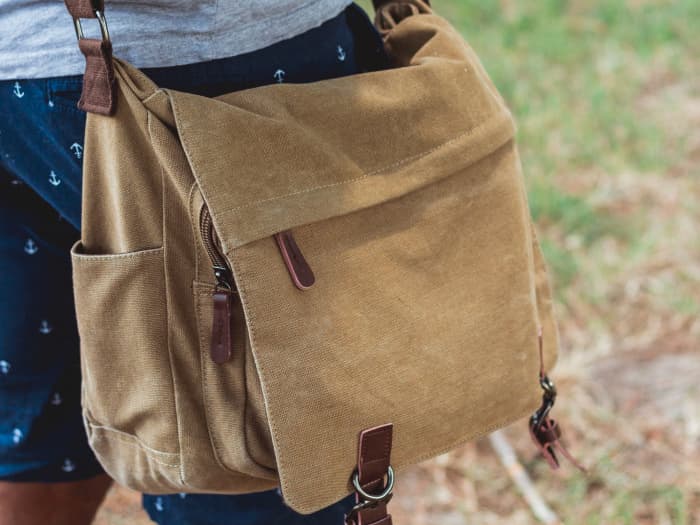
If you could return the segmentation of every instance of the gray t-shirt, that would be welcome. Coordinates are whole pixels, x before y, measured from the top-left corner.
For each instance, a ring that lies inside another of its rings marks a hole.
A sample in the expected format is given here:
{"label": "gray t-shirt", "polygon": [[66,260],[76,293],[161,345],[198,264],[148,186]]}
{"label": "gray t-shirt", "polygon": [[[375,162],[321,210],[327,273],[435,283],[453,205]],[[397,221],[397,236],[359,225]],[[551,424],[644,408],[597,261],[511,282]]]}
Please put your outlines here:
{"label": "gray t-shirt", "polygon": [[[115,55],[139,67],[158,67],[188,64],[232,56],[260,49],[309,30],[338,15],[352,0],[150,0],[146,2],[131,0],[107,0],[105,10]],[[0,80],[50,77],[81,74],[84,69],[84,59],[78,49],[72,20],[61,0],[0,0]],[[93,38],[100,34],[97,20],[82,20],[85,35]]]}

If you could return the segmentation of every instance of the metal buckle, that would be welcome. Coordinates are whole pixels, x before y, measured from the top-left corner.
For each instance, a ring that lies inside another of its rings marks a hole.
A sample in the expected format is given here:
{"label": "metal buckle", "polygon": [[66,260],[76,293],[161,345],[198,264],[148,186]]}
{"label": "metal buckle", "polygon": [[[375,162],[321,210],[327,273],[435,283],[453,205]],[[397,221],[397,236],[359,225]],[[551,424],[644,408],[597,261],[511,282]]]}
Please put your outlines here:
{"label": "metal buckle", "polygon": [[360,484],[359,479],[359,472],[355,471],[352,478],[352,483],[357,493],[363,500],[355,505],[347,515],[345,519],[347,524],[356,523],[356,518],[359,512],[370,508],[374,508],[381,503],[387,503],[392,499],[395,477],[393,468],[390,465],[387,470],[387,480],[385,488],[378,494],[371,494],[365,491]]}
{"label": "metal buckle", "polygon": [[540,379],[540,385],[543,391],[542,404],[538,410],[533,414],[530,420],[531,426],[534,432],[539,428],[542,423],[548,416],[555,403],[557,395],[557,390],[555,384],[547,375],[543,375]]}
{"label": "metal buckle", "polygon": [[[102,42],[110,42],[110,37],[106,19],[101,11],[95,10],[94,12],[100,26],[100,30],[102,37]],[[77,39],[81,40],[85,38],[80,18],[73,18]]]}

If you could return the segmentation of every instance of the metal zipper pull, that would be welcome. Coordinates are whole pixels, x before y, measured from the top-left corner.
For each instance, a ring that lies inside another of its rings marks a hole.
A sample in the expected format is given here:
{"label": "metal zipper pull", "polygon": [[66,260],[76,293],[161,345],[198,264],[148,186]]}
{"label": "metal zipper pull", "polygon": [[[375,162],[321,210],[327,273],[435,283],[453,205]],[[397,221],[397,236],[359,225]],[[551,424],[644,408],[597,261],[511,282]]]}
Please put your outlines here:
{"label": "metal zipper pull", "polygon": [[301,290],[309,289],[315,282],[315,277],[312,270],[303,255],[293,236],[291,231],[287,230],[274,235],[286,266],[289,272],[295,286]]}
{"label": "metal zipper pull", "polygon": [[203,240],[211,261],[217,284],[212,296],[213,302],[213,315],[210,352],[212,360],[217,364],[223,364],[230,360],[232,353],[232,305],[233,297],[237,292],[232,274],[220,249],[209,210],[204,205],[200,217],[200,228]]}

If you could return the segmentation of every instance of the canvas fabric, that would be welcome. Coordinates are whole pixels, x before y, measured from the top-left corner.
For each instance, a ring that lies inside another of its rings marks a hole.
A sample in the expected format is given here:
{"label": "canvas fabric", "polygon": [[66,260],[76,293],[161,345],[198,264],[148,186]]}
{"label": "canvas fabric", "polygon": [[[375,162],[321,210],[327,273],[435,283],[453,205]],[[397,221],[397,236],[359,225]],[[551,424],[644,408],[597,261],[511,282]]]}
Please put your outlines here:
{"label": "canvas fabric", "polygon": [[[196,492],[247,493],[280,486],[287,503],[298,512],[311,513],[352,493],[350,478],[356,465],[358,432],[377,425],[394,423],[392,464],[397,471],[531,414],[540,405],[538,331],[544,333],[544,370],[554,367],[558,343],[546,270],[532,225],[514,135],[513,118],[471,48],[448,22],[434,13],[407,16],[386,34],[386,46],[395,65],[393,69],[301,85],[272,85],[211,98],[159,88],[130,64],[114,59],[117,103],[114,117],[88,114],[84,162],[82,238],[72,249],[75,294],[82,353],[84,415],[90,442],[106,471],[123,484],[148,493]],[[210,212],[225,257],[233,272],[240,301],[234,301],[232,359],[220,365],[210,358],[215,279],[198,221],[204,207]],[[316,283],[308,291],[295,288],[272,235],[290,229],[315,274]]]}

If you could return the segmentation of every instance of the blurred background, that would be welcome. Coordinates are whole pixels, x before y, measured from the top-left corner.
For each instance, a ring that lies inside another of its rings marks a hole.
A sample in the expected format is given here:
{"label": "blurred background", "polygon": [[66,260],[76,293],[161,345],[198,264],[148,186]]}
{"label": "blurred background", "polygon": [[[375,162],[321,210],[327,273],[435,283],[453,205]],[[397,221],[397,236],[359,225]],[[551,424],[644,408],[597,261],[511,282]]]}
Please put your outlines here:
{"label": "blurred background", "polygon": [[[523,420],[499,434],[499,444],[513,447],[518,461],[505,469],[489,438],[401,473],[392,510],[397,525],[440,525],[533,524],[542,522],[580,525],[611,524],[700,524],[700,0],[556,0],[522,1],[434,0],[434,8],[457,26],[477,53],[512,109],[520,127],[518,136],[533,214],[552,274],[563,345],[559,363],[552,375],[561,391],[554,414],[564,428],[564,440],[575,455],[591,469],[586,477],[567,464],[554,473],[536,455]],[[120,489],[113,491],[97,519],[98,525],[147,524],[136,494]],[[526,474],[532,483],[530,496],[542,501],[526,501],[510,474]]]}

